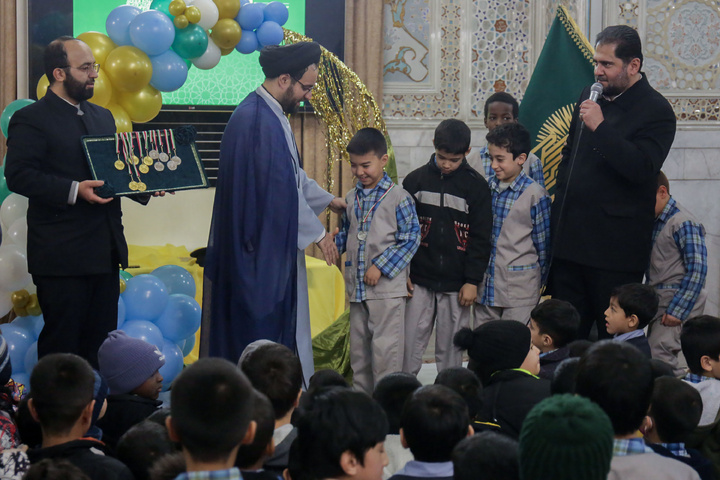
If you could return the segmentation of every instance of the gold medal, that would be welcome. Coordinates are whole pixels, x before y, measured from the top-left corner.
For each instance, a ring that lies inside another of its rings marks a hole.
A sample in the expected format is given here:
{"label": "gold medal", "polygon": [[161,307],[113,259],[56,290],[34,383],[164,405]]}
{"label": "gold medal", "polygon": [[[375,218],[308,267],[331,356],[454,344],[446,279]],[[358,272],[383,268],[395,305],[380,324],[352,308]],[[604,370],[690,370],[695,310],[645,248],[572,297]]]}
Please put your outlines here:
{"label": "gold medal", "polygon": [[138,189],[138,183],[134,181],[131,181],[128,186],[133,191],[137,191]]}
{"label": "gold medal", "polygon": [[149,167],[145,164],[143,164],[139,166],[139,171],[144,174],[147,174],[149,171]]}
{"label": "gold medal", "polygon": [[141,182],[137,183],[138,191],[142,192],[146,191],[147,187],[145,183]]}
{"label": "gold medal", "polygon": [[[148,156],[145,156],[142,161],[143,161],[143,164],[147,166],[151,166],[154,162],[152,158]],[[144,173],[146,173],[145,171]]]}
{"label": "gold medal", "polygon": [[114,162],[114,167],[118,170],[122,171],[125,167],[125,163],[123,161],[119,160],[118,160]]}
{"label": "gold medal", "polygon": [[135,155],[132,155],[130,158],[131,161],[133,165],[137,165],[140,163],[140,159]]}

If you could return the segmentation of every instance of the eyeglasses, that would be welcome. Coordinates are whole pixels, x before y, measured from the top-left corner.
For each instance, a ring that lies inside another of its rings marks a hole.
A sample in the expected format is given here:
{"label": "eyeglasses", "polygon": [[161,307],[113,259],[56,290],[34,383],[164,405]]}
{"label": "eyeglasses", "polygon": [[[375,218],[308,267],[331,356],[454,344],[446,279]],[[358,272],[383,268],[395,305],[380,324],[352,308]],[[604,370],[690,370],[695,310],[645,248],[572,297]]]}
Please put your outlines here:
{"label": "eyeglasses", "polygon": [[315,86],[316,85],[306,85],[304,84],[299,80],[293,77],[291,77],[293,80],[299,84],[304,92],[311,92]]}
{"label": "eyeglasses", "polygon": [[89,74],[91,70],[98,74],[100,67],[101,66],[97,63],[92,63],[94,64],[86,64],[82,65],[79,67],[73,67],[68,65],[60,67],[57,67],[62,69],[69,68],[74,68],[83,72],[87,74]]}

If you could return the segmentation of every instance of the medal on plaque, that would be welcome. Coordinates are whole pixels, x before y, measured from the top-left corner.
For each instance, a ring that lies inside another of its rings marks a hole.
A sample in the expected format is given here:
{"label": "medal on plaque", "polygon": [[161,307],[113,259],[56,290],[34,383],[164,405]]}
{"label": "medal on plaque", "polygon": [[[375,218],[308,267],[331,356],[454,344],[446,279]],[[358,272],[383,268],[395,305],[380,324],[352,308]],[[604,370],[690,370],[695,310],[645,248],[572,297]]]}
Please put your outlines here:
{"label": "medal on plaque", "polygon": [[120,141],[119,134],[115,134],[115,147],[117,158],[118,159],[114,162],[114,166],[117,170],[122,171],[125,167],[125,162],[120,159]]}
{"label": "medal on plaque", "polygon": [[140,164],[138,169],[140,173],[147,174],[149,171],[149,165],[152,165],[153,161],[150,157],[143,154],[143,143],[141,142],[140,133],[135,131],[135,137],[137,141],[138,145],[138,158],[142,158],[141,164],[139,159],[138,164]]}
{"label": "medal on plaque", "polygon": [[[177,151],[173,132],[171,129],[169,133],[170,137],[169,148],[171,145],[172,149],[172,154],[173,154],[169,161],[169,162],[173,162],[176,166],[176,167],[180,165],[182,162],[181,158],[177,155]],[[167,133],[166,135],[166,141],[167,139]]]}
{"label": "medal on plaque", "polygon": [[165,169],[165,165],[161,162],[156,162],[154,165],[155,170],[159,172],[161,172]]}
{"label": "medal on plaque", "polygon": [[157,138],[156,131],[151,131],[150,133],[152,145],[152,149],[149,150],[148,155],[151,159],[156,160],[160,159],[159,158],[159,152],[157,149]]}

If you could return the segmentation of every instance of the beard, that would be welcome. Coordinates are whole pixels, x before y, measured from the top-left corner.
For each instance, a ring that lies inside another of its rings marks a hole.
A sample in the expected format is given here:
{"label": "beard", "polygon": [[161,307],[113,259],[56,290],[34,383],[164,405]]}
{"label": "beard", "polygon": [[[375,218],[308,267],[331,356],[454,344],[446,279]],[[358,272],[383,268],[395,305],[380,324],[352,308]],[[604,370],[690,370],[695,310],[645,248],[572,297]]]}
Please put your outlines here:
{"label": "beard", "polygon": [[629,78],[627,68],[623,68],[616,78],[611,82],[604,77],[597,78],[598,81],[602,79],[603,80],[608,81],[608,84],[603,91],[603,95],[609,97],[615,97],[619,95],[625,91],[628,87],[629,83]]}
{"label": "beard", "polygon": [[297,112],[299,104],[299,100],[297,100],[293,97],[293,93],[290,87],[283,95],[278,102],[281,106],[285,114],[291,115]]}
{"label": "beard", "polygon": [[81,82],[76,79],[70,74],[68,74],[64,82],[64,86],[67,94],[70,98],[78,102],[78,103],[89,99],[94,95],[94,89],[88,89],[87,86],[94,84],[94,80],[89,79],[85,82]]}

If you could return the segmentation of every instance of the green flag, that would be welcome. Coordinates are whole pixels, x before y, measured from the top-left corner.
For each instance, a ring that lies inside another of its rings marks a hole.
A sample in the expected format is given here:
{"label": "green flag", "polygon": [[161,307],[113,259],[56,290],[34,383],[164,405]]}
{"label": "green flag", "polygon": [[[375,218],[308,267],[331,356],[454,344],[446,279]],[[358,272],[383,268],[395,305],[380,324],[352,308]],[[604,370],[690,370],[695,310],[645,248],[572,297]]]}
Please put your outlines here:
{"label": "green flag", "polygon": [[533,143],[532,152],[542,159],[546,187],[551,194],[554,190],[558,165],[561,159],[561,151],[567,138],[573,109],[583,88],[594,82],[593,57],[593,49],[563,5],[559,6],[554,20],[539,57],[523,99],[519,117],[520,122],[529,130]]}

